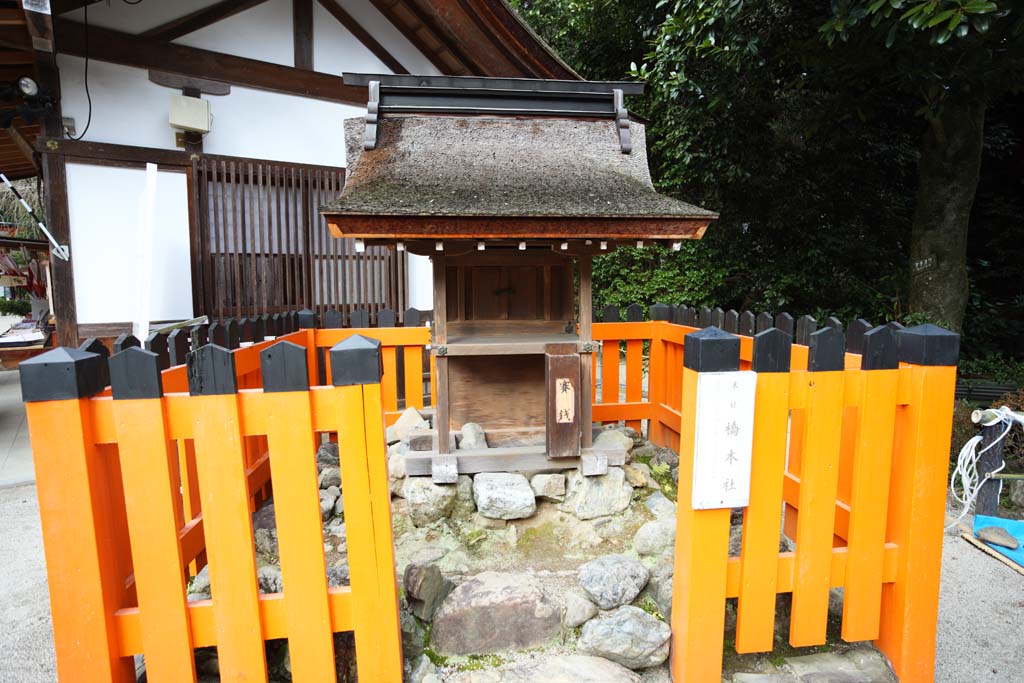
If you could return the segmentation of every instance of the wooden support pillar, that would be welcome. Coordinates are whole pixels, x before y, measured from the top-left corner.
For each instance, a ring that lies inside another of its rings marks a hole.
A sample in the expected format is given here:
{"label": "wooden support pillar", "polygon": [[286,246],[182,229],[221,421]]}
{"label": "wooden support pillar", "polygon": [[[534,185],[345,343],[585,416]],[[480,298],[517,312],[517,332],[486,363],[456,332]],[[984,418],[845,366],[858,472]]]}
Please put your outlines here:
{"label": "wooden support pillar", "polygon": [[592,255],[581,255],[579,259],[579,338],[585,352],[580,355],[580,384],[579,388],[580,404],[580,423],[582,431],[582,448],[591,447],[593,438],[592,417],[593,396],[592,392],[593,382],[592,374],[594,353],[592,331],[593,312],[592,295]]}
{"label": "wooden support pillar", "polygon": [[450,441],[448,363],[445,346],[447,342],[447,325],[446,268],[444,255],[436,255],[432,257],[433,269],[433,285],[434,315],[432,335],[433,353],[435,358],[437,390],[437,404],[435,410],[435,427],[438,438],[438,454],[447,454],[451,452]]}

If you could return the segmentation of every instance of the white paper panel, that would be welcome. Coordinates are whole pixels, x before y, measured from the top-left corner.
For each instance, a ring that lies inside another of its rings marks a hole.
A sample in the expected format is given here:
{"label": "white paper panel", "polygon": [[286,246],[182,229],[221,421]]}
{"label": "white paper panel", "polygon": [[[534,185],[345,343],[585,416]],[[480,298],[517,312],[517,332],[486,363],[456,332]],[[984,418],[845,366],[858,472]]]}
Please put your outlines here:
{"label": "white paper panel", "polygon": [[698,375],[695,449],[692,503],[693,509],[712,509],[746,507],[749,503],[754,406],[756,373],[749,371],[702,373]]}

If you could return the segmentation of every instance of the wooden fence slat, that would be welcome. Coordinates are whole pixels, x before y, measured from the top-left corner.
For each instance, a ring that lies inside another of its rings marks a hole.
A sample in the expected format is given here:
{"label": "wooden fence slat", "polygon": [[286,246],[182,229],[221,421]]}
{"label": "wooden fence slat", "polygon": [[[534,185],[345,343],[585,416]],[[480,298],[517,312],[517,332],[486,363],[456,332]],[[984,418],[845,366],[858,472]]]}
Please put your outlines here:
{"label": "wooden fence slat", "polygon": [[292,675],[297,680],[334,680],[334,650],[327,591],[326,571],[316,462],[312,455],[315,451],[305,351],[301,346],[281,341],[261,351],[267,435],[269,445],[271,474],[274,484],[274,508],[279,544]]}
{"label": "wooden fence slat", "polygon": [[[626,402],[642,402],[643,382],[643,340],[627,340],[626,345]],[[626,426],[641,431],[643,422],[636,420],[626,422]]]}
{"label": "wooden fence slat", "polygon": [[[398,348],[392,346],[382,348],[383,373],[381,382],[382,388],[382,401],[385,411],[394,411],[398,409],[397,359],[396,353]],[[420,380],[422,386],[422,370]],[[422,388],[419,393],[422,397]]]}
{"label": "wooden fence slat", "polygon": [[176,465],[176,453],[168,433],[157,356],[134,347],[111,359],[113,407],[135,581],[140,611],[146,617],[140,622],[148,676],[156,680],[196,681],[190,623],[182,571],[183,561],[179,537]]}
{"label": "wooden fence slat", "polygon": [[606,340],[602,342],[601,365],[601,402],[605,404],[618,403],[619,401],[620,344],[618,340]]}
{"label": "wooden fence slat", "polygon": [[260,624],[260,613],[248,485],[246,474],[246,455],[241,432],[233,355],[211,345],[202,348],[189,356],[190,393],[193,397],[194,435],[212,594],[216,596],[213,604],[217,623],[218,659],[221,676],[228,679],[263,681],[268,676]]}
{"label": "wooden fence slat", "polygon": [[418,409],[423,409],[423,359],[422,346],[404,346],[403,355],[405,382],[405,393],[406,407],[412,406]]}

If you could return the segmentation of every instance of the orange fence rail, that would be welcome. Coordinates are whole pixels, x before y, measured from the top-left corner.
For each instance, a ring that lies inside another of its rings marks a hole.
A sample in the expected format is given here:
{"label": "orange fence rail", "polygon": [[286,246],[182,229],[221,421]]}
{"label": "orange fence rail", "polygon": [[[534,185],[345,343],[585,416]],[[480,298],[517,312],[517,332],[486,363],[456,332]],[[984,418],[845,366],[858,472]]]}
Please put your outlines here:
{"label": "orange fence rail", "polygon": [[[383,426],[405,404],[423,408],[424,346],[430,340],[428,327],[301,330],[230,352],[213,344],[194,349],[187,364],[161,370],[160,355],[129,347],[109,359],[77,350],[58,349],[21,365],[37,479],[50,586],[58,670],[61,680],[134,681],[133,654],[144,654],[152,680],[195,681],[192,648],[216,644],[224,679],[265,681],[264,641],[288,637],[295,680],[334,680],[333,632],[354,631],[360,677],[373,681],[401,681],[400,643]],[[942,528],[958,337],[930,325],[905,330],[879,326],[863,336],[857,353],[848,353],[838,330],[825,327],[800,346],[778,328],[743,337],[658,321],[593,324],[604,351],[594,355],[594,420],[647,428],[650,441],[679,451],[678,523],[672,628],[675,681],[720,681],[726,599],[737,598],[737,652],[770,651],[775,644],[776,595],[793,594],[788,639],[795,647],[825,643],[829,588],[845,587],[842,637],[849,641],[874,640],[905,683],[933,681]],[[756,371],[752,473],[740,555],[729,557],[730,510],[695,510],[691,504],[698,375],[725,370]],[[327,588],[314,450],[323,438],[339,439],[352,587]],[[251,513],[274,494],[284,592],[260,595],[257,591]],[[185,582],[208,563],[214,599],[186,603]],[[780,528],[795,542],[795,552],[779,552]]]}

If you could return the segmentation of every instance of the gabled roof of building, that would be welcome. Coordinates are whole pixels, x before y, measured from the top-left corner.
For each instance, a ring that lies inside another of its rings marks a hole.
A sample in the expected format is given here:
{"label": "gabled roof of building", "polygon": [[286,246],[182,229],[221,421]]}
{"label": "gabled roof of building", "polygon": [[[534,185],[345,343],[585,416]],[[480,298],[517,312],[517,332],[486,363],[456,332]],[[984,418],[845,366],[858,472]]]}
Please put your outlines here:
{"label": "gabled roof of building", "polygon": [[638,91],[639,84],[367,76],[346,75],[346,82],[379,79],[379,100],[371,103],[370,123],[362,118],[346,120],[347,178],[341,196],[321,210],[337,236],[390,239],[527,236],[535,237],[586,236],[614,238],[697,238],[717,214],[656,192],[649,174],[644,125],[629,119],[621,105],[622,90]]}

